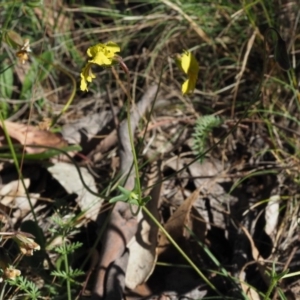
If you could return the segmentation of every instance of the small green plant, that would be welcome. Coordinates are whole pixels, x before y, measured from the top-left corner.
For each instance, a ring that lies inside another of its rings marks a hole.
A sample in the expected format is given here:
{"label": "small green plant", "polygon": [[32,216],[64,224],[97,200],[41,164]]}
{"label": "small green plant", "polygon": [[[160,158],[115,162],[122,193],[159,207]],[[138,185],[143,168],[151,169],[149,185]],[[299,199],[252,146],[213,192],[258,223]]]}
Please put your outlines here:
{"label": "small green plant", "polygon": [[56,252],[59,256],[56,262],[56,270],[52,271],[51,275],[61,279],[60,286],[63,287],[66,282],[67,299],[71,300],[72,298],[71,285],[78,285],[77,280],[76,282],[76,277],[84,275],[84,272],[78,269],[73,270],[70,264],[69,260],[69,256],[73,254],[76,250],[80,248],[83,244],[79,242],[70,243],[67,238],[72,230],[74,230],[73,218],[69,219],[64,219],[58,215],[52,217],[53,222],[58,225],[58,229],[52,229],[52,231],[56,236],[60,236],[62,244],[54,248],[54,252]]}
{"label": "small green plant", "polygon": [[208,115],[206,116],[202,116],[197,119],[194,129],[194,133],[192,134],[193,138],[193,150],[198,154],[196,154],[199,159],[200,162],[203,162],[204,157],[203,153],[205,152],[206,144],[209,133],[211,132],[213,128],[220,126],[222,124],[222,120],[218,117],[212,115]]}
{"label": "small green plant", "polygon": [[286,299],[283,292],[277,285],[284,276],[288,274],[289,270],[288,269],[280,273],[276,273],[275,264],[276,263],[273,263],[271,272],[266,271],[267,276],[270,278],[270,282],[269,287],[264,297],[264,300],[266,300],[270,299],[271,293],[274,291],[272,290],[276,290],[278,294],[279,294],[281,299]]}
{"label": "small green plant", "polygon": [[133,190],[131,191],[126,189],[121,186],[119,186],[117,187],[120,193],[120,195],[114,197],[108,202],[113,203],[120,201],[129,203],[130,205],[143,206],[147,204],[147,202],[151,200],[151,197],[149,196],[145,197],[141,199],[139,197],[138,185],[137,180],[135,180],[135,184]]}
{"label": "small green plant", "polygon": [[21,295],[25,298],[22,299],[29,299],[34,300],[39,298],[40,294],[40,292],[37,286],[31,281],[22,276],[20,276],[13,279],[8,280],[9,285],[14,286],[20,291],[24,293]]}

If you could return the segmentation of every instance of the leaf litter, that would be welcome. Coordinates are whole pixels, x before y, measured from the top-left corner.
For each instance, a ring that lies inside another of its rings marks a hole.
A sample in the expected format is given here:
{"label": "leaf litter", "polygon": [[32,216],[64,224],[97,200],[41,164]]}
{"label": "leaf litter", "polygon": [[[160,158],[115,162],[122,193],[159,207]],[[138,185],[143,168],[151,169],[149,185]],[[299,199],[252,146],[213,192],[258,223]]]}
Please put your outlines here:
{"label": "leaf litter", "polygon": [[[267,112],[268,120],[259,118],[259,114],[255,114],[242,122],[236,131],[225,141],[204,157],[203,162],[195,161],[195,152],[190,141],[192,127],[199,115],[211,112],[228,119],[225,123],[209,132],[207,147],[219,141],[241,115],[241,103],[246,102],[257,83],[256,74],[252,69],[263,48],[256,46],[261,32],[251,30],[239,38],[245,42],[246,50],[241,44],[228,42],[225,35],[238,20],[233,20],[217,39],[214,53],[225,53],[229,60],[239,45],[241,66],[217,66],[213,71],[203,59],[200,64],[201,78],[209,85],[196,87],[194,102],[183,99],[179,93],[174,92],[177,83],[160,87],[161,106],[152,111],[150,125],[147,130],[145,119],[154,100],[157,86],[151,86],[148,81],[138,93],[136,107],[132,108],[131,122],[136,138],[145,135],[144,146],[148,151],[140,156],[144,174],[143,189],[153,197],[147,207],[223,295],[239,299],[243,293],[250,299],[262,299],[258,291],[267,292],[270,282],[267,272],[299,271],[299,214],[298,159],[296,154],[292,152],[283,136],[287,134],[289,139],[295,138],[299,125],[293,120]],[[124,95],[122,91],[109,95],[114,89],[111,85],[105,98],[113,97],[112,111],[106,106],[98,113],[92,105],[85,107],[83,118],[76,118],[75,106],[84,100],[82,96],[75,100],[73,120],[65,119],[60,135],[27,123],[4,121],[5,127],[14,144],[22,145],[28,154],[41,154],[47,150],[47,146],[64,149],[69,144],[80,144],[82,150],[61,161],[61,157],[30,162],[25,160],[22,166],[25,189],[11,161],[1,160],[1,216],[9,215],[14,225],[34,218],[27,197],[29,197],[38,215],[38,223],[46,239],[51,239],[51,229],[56,228],[51,219],[55,215],[62,215],[65,221],[74,221],[74,228],[68,235],[68,240],[82,240],[85,249],[81,252],[75,252],[74,268],[92,252],[85,278],[79,280],[85,288],[77,293],[95,299],[139,299],[178,299],[183,298],[199,299],[216,295],[190,268],[152,221],[141,211],[137,216],[133,216],[127,203],[118,203],[114,206],[107,205],[107,200],[116,170],[128,176],[125,185],[128,189],[133,187],[134,175],[130,172],[132,160],[126,121],[116,122],[114,118],[123,107]],[[272,88],[262,91],[262,109],[268,110],[273,102],[279,107],[292,96],[281,86],[280,97],[272,92],[277,86],[268,81]],[[212,39],[180,8],[168,1],[164,1],[167,7],[190,23],[192,30],[187,34],[193,38],[193,33],[210,43]],[[281,289],[297,299],[299,292],[299,280],[283,278],[272,295],[274,300]],[[46,0],[48,10],[52,13],[46,29],[49,36],[53,35],[51,28],[55,22],[55,11]],[[69,30],[70,19],[60,17],[58,30]],[[106,229],[95,245],[100,230],[105,222],[108,207],[111,209]],[[215,86],[208,84],[219,76],[218,88],[232,86],[217,94]],[[295,103],[291,100],[284,110],[292,114],[296,109]],[[60,263],[57,256],[51,253],[49,266]],[[164,60],[159,51],[149,51],[150,55],[157,55],[157,61]],[[0,140],[2,147],[8,143],[2,130]],[[64,239],[59,235],[56,240],[51,245],[61,245]],[[42,10],[35,10],[36,15],[42,17]],[[226,269],[228,276],[219,276]],[[271,122],[276,125],[268,132]],[[139,56],[139,62],[143,65],[144,60]],[[224,11],[225,19],[231,17]],[[106,69],[100,75],[107,76]],[[75,168],[74,161],[80,165]],[[283,67],[288,66],[283,60]]]}

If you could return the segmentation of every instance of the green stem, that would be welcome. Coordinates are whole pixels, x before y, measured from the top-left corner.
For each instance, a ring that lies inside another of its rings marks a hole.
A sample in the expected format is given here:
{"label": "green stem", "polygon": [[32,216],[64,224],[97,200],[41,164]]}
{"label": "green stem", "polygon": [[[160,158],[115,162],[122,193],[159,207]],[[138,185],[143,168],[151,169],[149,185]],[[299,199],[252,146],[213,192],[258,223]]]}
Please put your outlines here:
{"label": "green stem", "polygon": [[67,254],[66,243],[64,239],[64,257],[65,271],[67,275],[66,284],[67,284],[67,288],[68,300],[72,300],[71,295],[71,286],[69,276],[70,271],[69,269],[68,256]]}
{"label": "green stem", "polygon": [[275,287],[277,283],[277,279],[276,281],[273,277],[270,285],[264,297],[264,300],[269,300],[270,298],[271,293],[272,291]]}
{"label": "green stem", "polygon": [[2,25],[0,37],[0,48],[2,45],[3,35],[5,34],[5,30],[6,31],[10,20],[12,20],[12,15],[14,8],[16,4],[16,1],[14,1],[8,5],[11,5],[10,9],[6,17],[3,25]]}
{"label": "green stem", "polygon": [[262,0],[258,1],[260,2],[260,4],[262,7],[267,20],[269,26],[271,27],[272,25],[271,19],[270,19],[268,11],[265,6],[264,1],[260,1]]}
{"label": "green stem", "polygon": [[[131,125],[131,111],[130,113],[131,104],[134,104],[132,98],[130,94],[130,85],[131,87],[129,72],[126,72],[127,78],[127,90],[126,88],[128,100],[127,101],[127,121],[129,137],[132,152],[133,160],[134,167],[136,180],[135,179],[136,184],[136,188],[138,192],[138,197],[140,205],[142,205],[142,197],[140,180],[139,171],[138,161],[136,153]],[[131,212],[136,216],[141,208],[138,208],[137,212],[133,213],[131,206]]]}
{"label": "green stem", "polygon": [[30,206],[30,207],[34,220],[36,223],[37,225],[37,220],[33,205],[31,201],[29,193],[24,181],[23,175],[21,170],[20,167],[16,153],[10,137],[6,129],[5,123],[3,117],[1,110],[0,113],[0,119],[4,133],[6,139],[9,146],[10,151],[12,155],[13,160],[20,180],[23,187]]}

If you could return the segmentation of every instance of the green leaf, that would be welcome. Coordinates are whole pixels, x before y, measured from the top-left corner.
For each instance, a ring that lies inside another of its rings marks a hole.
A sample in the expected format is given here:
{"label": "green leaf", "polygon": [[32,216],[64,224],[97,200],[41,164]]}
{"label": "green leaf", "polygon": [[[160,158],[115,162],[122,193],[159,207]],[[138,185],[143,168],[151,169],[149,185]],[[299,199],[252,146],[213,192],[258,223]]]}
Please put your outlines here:
{"label": "green leaf", "polygon": [[128,197],[122,194],[117,196],[116,196],[110,199],[109,202],[110,203],[115,203],[120,201],[122,202],[126,202],[128,201]]}
{"label": "green leaf", "polygon": [[152,199],[151,196],[147,196],[143,198],[142,201],[143,205],[145,205]]}
{"label": "green leaf", "polygon": [[10,99],[12,95],[13,89],[13,71],[11,67],[11,64],[10,66],[4,63],[3,64],[1,67],[1,70],[5,70],[4,71],[0,73],[0,94],[2,98],[5,98]]}
{"label": "green leaf", "polygon": [[[0,74],[4,72],[9,68],[10,68],[15,64],[9,64],[11,65],[6,65],[6,67],[3,67],[3,65],[1,65],[0,70]],[[7,57],[8,59],[8,54],[6,53],[4,53],[0,55],[0,62],[3,62]]]}
{"label": "green leaf", "polygon": [[[17,158],[22,158],[22,157],[26,160],[43,160],[48,159],[55,156],[63,154],[63,152],[59,150],[53,149],[49,149],[46,151],[42,153],[30,154],[22,154],[21,147],[20,148],[20,152],[15,154]],[[62,150],[66,152],[73,151],[81,151],[81,147],[78,145],[73,145],[71,146],[65,147],[60,150]],[[8,152],[6,153],[0,153],[0,158],[5,159],[12,159],[12,156],[8,148]],[[4,147],[1,148],[4,149]],[[42,145],[41,148],[43,147]]]}
{"label": "green leaf", "polygon": [[128,198],[130,197],[130,195],[131,191],[126,189],[127,188],[121,187],[123,186],[119,186],[117,187],[120,192],[125,196]]}

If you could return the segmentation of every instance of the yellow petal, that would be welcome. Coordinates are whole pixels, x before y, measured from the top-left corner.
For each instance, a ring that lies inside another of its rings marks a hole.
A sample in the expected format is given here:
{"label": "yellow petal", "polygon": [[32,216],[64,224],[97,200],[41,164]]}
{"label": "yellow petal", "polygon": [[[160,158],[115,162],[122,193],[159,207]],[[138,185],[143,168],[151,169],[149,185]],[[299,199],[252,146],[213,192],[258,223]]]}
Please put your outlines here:
{"label": "yellow petal", "polygon": [[87,53],[87,54],[89,57],[93,57],[99,52],[103,52],[104,50],[105,45],[100,43],[98,44],[88,48]]}
{"label": "yellow petal", "polygon": [[177,63],[185,74],[187,74],[188,78],[183,84],[182,86],[182,90],[183,94],[187,94],[194,91],[195,87],[198,77],[199,67],[198,63],[196,59],[191,52],[187,51],[185,51],[181,56],[181,57],[177,59]]}
{"label": "yellow petal", "polygon": [[[112,61],[111,59],[114,57],[117,52],[120,52],[120,48],[116,43],[112,42],[108,42],[107,44],[102,44],[100,43],[96,45],[89,48],[88,48],[87,52],[88,56],[94,58],[89,62],[92,62],[101,65],[111,65]],[[107,58],[107,60],[104,59]],[[102,62],[106,61],[105,62],[105,63]]]}
{"label": "yellow petal", "polygon": [[108,58],[108,56],[103,53],[105,52],[100,51],[93,57],[93,59],[88,61],[91,63],[98,64],[98,65],[103,66],[110,66],[112,63],[112,58]]}
{"label": "yellow petal", "polygon": [[87,81],[85,79],[82,75],[81,73],[81,79],[80,90],[83,91],[88,91],[87,85]]}
{"label": "yellow petal", "polygon": [[182,70],[187,74],[191,72],[192,73],[198,73],[199,69],[199,67],[198,63],[196,59],[192,53],[188,51],[185,51],[181,56],[181,60],[180,62]]}
{"label": "yellow petal", "polygon": [[182,85],[182,92],[183,94],[187,94],[188,92],[188,90],[189,80],[186,80]]}
{"label": "yellow petal", "polygon": [[80,73],[81,78],[81,82],[80,89],[83,91],[88,91],[87,87],[87,83],[93,81],[91,80],[97,77],[92,73],[91,67],[91,63],[88,63],[82,70],[81,75]]}
{"label": "yellow petal", "polygon": [[106,45],[106,53],[107,57],[113,58],[114,57],[116,53],[120,52],[120,48],[116,43],[112,42],[108,42]]}
{"label": "yellow petal", "polygon": [[181,62],[181,67],[184,73],[187,74],[190,66],[191,58],[191,53],[189,52],[184,52],[186,53],[182,54],[180,64]]}
{"label": "yellow petal", "polygon": [[188,77],[190,78],[186,80],[182,85],[182,93],[185,94],[192,93],[194,91],[196,84],[197,78],[193,77]]}

